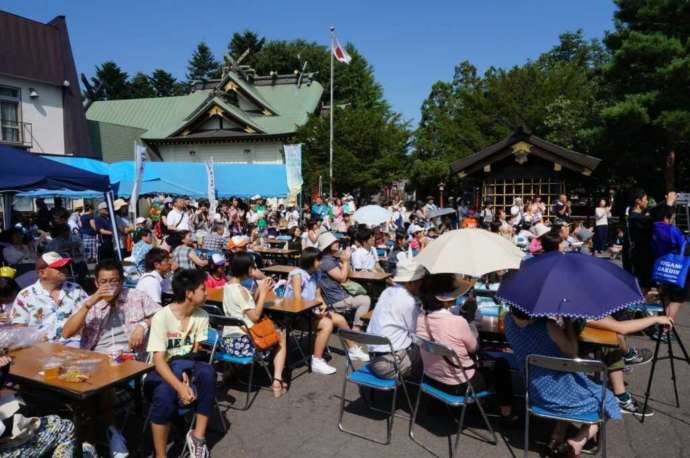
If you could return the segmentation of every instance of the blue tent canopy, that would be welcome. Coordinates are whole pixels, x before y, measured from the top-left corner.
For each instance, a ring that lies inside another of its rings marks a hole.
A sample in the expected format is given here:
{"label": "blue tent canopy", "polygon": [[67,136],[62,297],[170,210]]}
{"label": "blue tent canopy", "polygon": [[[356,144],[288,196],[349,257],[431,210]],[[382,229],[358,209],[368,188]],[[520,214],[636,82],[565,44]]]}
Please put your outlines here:
{"label": "blue tent canopy", "polygon": [[86,190],[97,191],[101,194],[109,190],[110,184],[107,174],[97,173],[57,162],[14,148],[0,144],[0,191],[24,191],[40,188],[49,190],[66,189],[74,191],[82,191]]}
{"label": "blue tent canopy", "polygon": [[[214,167],[217,197],[224,198],[234,196],[242,198],[259,194],[265,197],[282,197],[288,194],[286,170],[283,164],[250,164],[216,163]],[[161,194],[184,195],[196,198],[207,196],[207,176],[205,164],[193,162],[147,162],[144,169],[140,194]],[[109,164],[97,160],[82,158],[50,156],[48,159],[95,172],[108,174],[112,183],[118,183],[118,196],[130,197],[135,175],[134,161],[126,161]],[[33,197],[44,195],[51,195],[69,197],[98,197],[87,192],[51,191],[41,190],[22,194],[22,196]]]}

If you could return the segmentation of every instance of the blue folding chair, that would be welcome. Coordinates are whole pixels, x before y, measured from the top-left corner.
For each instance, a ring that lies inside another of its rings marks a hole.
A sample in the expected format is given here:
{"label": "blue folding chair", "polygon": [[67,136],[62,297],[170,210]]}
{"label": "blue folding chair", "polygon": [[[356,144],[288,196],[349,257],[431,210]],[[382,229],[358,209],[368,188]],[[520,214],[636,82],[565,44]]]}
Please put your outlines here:
{"label": "blue folding chair", "polygon": [[414,335],[415,340],[420,347],[421,351],[437,355],[461,368],[464,379],[468,381],[466,390],[464,395],[458,395],[450,394],[429,384],[425,380],[426,374],[422,377],[413,414],[410,421],[409,436],[414,442],[432,454],[437,455],[414,436],[414,429],[421,399],[423,393],[441,402],[448,407],[462,407],[454,445],[448,449],[451,458],[457,454],[460,436],[462,434],[467,406],[473,404],[477,406],[485,423],[491,434],[492,440],[476,432],[473,433],[480,438],[493,445],[497,444],[496,435],[481,404],[480,400],[494,394],[492,389],[476,392],[465,372],[464,368],[456,352],[445,345]]}
{"label": "blue folding chair", "polygon": [[[394,377],[390,379],[380,378],[371,371],[368,364],[356,369],[349,355],[347,341],[353,342],[362,346],[371,345],[387,346],[393,354],[392,344],[388,338],[372,334],[340,329],[337,333],[347,358],[347,364],[343,384],[338,423],[339,430],[358,437],[383,445],[388,445],[391,440],[393,422],[395,415],[397,394],[398,388],[401,386],[411,410],[411,401],[397,361],[394,358]],[[393,392],[390,411],[385,411],[376,408],[367,401],[367,407],[371,410],[387,414],[386,420],[387,424],[386,438],[384,441],[349,430],[343,426],[346,398],[346,391],[348,383],[366,387],[375,390],[389,392]]]}
{"label": "blue folding chair", "polygon": [[[207,345],[211,347],[210,361],[226,364],[232,364],[240,366],[249,366],[249,378],[247,383],[240,382],[247,387],[245,403],[243,407],[239,408],[232,406],[229,408],[245,411],[249,409],[251,405],[258,395],[258,389],[252,398],[251,394],[253,386],[254,369],[257,364],[264,368],[270,380],[272,377],[269,370],[267,361],[263,358],[261,352],[256,351],[254,356],[241,357],[232,355],[223,351],[219,347],[219,343],[222,338],[222,331],[225,326],[235,326],[245,328],[245,323],[241,320],[223,315],[209,313],[209,325]],[[247,333],[247,334],[251,340],[251,334]]]}
{"label": "blue folding chair", "polygon": [[582,373],[589,375],[599,374],[600,380],[608,381],[608,368],[602,361],[553,357],[540,355],[527,355],[525,369],[525,400],[526,404],[525,419],[524,452],[524,457],[528,458],[529,438],[529,423],[530,415],[557,420],[588,424],[601,424],[600,435],[599,433],[602,457],[606,458],[605,426],[606,422],[605,403],[607,391],[606,383],[602,383],[601,403],[598,410],[571,416],[565,416],[542,407],[531,403],[529,396],[530,374],[530,366],[559,372]]}

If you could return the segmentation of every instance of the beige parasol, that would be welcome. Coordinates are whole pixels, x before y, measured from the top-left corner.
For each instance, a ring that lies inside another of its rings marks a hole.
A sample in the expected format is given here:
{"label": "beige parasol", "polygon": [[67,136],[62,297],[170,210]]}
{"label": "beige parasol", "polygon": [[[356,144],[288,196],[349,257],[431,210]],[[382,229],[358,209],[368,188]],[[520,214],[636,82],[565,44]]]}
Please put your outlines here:
{"label": "beige parasol", "polygon": [[460,274],[477,278],[489,273],[503,270],[519,268],[524,253],[510,241],[498,235],[483,229],[469,228],[446,232],[420,252],[416,260],[433,274],[442,273]]}

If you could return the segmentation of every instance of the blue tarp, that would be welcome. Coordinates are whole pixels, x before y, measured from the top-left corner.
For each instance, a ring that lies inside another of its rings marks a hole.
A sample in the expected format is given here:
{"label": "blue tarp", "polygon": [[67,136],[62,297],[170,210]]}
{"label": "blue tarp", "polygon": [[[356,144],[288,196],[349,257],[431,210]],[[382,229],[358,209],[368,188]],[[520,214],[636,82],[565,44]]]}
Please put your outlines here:
{"label": "blue tarp", "polygon": [[72,191],[82,191],[86,190],[99,191],[98,195],[108,191],[110,184],[107,173],[96,172],[76,166],[72,166],[49,160],[31,153],[4,145],[0,145],[0,191],[22,191],[40,188],[48,190],[68,189]]}
{"label": "blue tarp", "polygon": [[[266,197],[283,197],[288,195],[287,180],[285,166],[281,164],[238,164],[216,163],[214,167],[217,197],[224,198],[235,196],[240,197],[249,197],[257,194]],[[207,197],[207,176],[205,164],[192,162],[146,162],[140,194],[163,194],[184,195],[196,198]],[[97,173],[108,173],[111,183],[118,183],[118,196],[130,197],[135,174],[133,161],[118,162],[110,164],[91,159],[70,157],[45,156],[51,160]],[[49,195],[68,197],[99,197],[95,194],[87,192],[37,190],[21,194],[21,196],[36,197]]]}

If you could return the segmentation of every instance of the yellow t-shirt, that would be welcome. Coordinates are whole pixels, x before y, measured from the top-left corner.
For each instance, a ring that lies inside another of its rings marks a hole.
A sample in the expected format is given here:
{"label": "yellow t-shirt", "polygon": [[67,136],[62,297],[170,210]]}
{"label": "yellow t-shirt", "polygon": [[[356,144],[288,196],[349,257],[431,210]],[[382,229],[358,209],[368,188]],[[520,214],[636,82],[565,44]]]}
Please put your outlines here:
{"label": "yellow t-shirt", "polygon": [[195,309],[189,320],[189,325],[187,330],[181,329],[181,321],[178,320],[167,305],[153,315],[147,349],[148,352],[165,352],[165,357],[166,361],[175,356],[182,356],[191,353],[195,343],[206,341],[208,337],[209,318],[207,313],[200,309]]}

